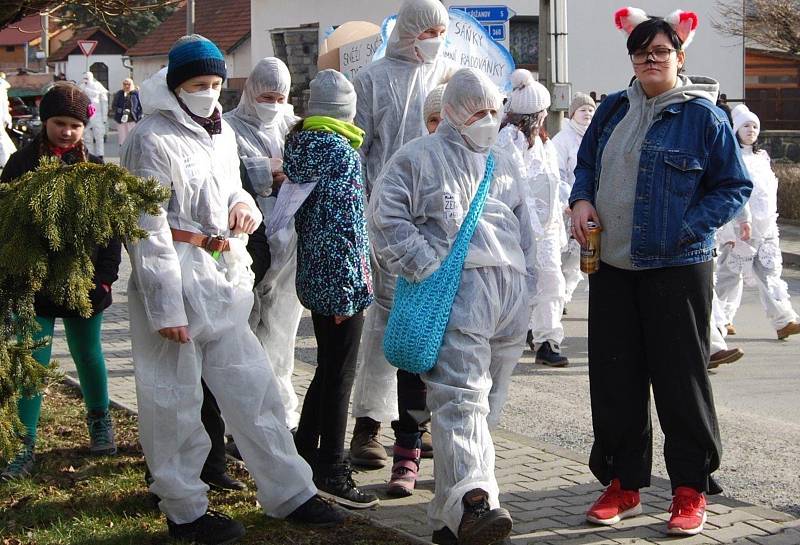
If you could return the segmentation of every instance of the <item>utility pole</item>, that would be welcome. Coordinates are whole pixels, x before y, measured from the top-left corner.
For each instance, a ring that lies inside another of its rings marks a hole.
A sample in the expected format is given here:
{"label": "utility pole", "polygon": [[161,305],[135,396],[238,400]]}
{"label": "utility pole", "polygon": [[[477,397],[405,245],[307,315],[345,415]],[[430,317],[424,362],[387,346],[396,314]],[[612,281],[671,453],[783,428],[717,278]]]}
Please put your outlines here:
{"label": "utility pole", "polygon": [[[567,84],[569,80],[568,75],[567,20],[567,13],[566,0],[539,0],[539,79],[554,96],[557,84]],[[552,106],[547,118],[546,129],[550,134],[554,134],[560,129],[564,110],[552,111]]]}
{"label": "utility pole", "polygon": [[189,35],[194,34],[195,22],[195,0],[188,0],[187,5],[186,34]]}
{"label": "utility pole", "polygon": [[43,12],[41,15],[42,32],[41,43],[41,50],[44,55],[44,72],[49,74],[49,68],[47,60],[49,56],[49,16],[48,12]]}

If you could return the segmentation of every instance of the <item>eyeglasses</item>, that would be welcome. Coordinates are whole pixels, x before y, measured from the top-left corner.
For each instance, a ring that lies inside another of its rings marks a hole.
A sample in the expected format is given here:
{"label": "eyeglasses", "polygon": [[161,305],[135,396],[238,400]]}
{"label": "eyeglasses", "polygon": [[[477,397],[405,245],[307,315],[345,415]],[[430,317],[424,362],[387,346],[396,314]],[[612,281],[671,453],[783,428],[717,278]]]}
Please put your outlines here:
{"label": "eyeglasses", "polygon": [[637,51],[629,56],[634,64],[644,64],[648,62],[652,59],[652,62],[664,63],[670,59],[671,53],[678,50],[674,49],[663,47],[659,47],[649,51]]}

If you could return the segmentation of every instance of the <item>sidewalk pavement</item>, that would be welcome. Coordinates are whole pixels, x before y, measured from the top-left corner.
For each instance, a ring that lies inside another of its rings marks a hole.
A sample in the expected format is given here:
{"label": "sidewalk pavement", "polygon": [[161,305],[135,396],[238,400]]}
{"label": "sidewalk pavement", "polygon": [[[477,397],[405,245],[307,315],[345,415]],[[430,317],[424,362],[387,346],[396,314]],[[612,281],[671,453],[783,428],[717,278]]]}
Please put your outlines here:
{"label": "sidewalk pavement", "polygon": [[[602,489],[587,468],[587,456],[533,440],[524,436],[500,429],[493,433],[496,449],[496,475],[501,493],[500,501],[511,513],[515,522],[511,541],[516,544],[561,545],[590,545],[657,544],[672,542],[682,545],[800,545],[800,520],[783,513],[720,496],[712,496],[707,510],[709,517],[703,534],[686,538],[667,537],[665,529],[672,494],[668,481],[653,476],[652,486],[642,492],[644,515],[623,521],[613,527],[598,527],[587,524],[583,515]],[[356,479],[360,486],[379,495],[382,504],[363,514],[375,523],[390,527],[422,543],[429,543],[431,531],[427,524],[426,507],[434,495],[433,460],[423,460],[417,490],[413,496],[401,499],[390,498],[384,493],[391,469],[357,473]],[[104,346],[109,378],[109,392],[114,403],[135,413],[137,409],[128,325],[126,288],[129,271],[128,256],[124,256],[120,280],[115,286],[114,304],[104,313]],[[77,384],[77,375],[63,337],[63,326],[58,322],[52,356],[58,360],[69,381]],[[800,226],[781,226],[783,257],[800,264]],[[297,359],[293,378],[299,397],[303,397],[313,376],[314,366]],[[306,355],[314,343],[313,334],[298,337],[298,353]],[[381,441],[389,449],[393,442],[389,426]]]}

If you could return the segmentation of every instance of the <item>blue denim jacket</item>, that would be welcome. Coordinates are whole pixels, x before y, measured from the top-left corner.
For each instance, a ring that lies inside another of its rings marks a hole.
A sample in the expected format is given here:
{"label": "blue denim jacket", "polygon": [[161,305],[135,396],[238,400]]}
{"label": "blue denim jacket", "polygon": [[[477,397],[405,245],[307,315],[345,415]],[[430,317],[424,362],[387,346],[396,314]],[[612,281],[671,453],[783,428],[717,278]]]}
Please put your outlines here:
{"label": "blue denim jacket", "polygon": [[[752,185],[741,158],[739,146],[724,113],[706,99],[698,98],[690,101],[667,106],[651,125],[642,146],[631,237],[631,261],[635,268],[652,268],[685,265],[707,261],[713,257],[715,231],[739,212],[750,196]],[[600,178],[601,159],[611,133],[627,112],[629,104],[625,90],[610,95],[600,104],[579,148],[574,185],[569,199],[570,205],[579,200],[594,202]]]}

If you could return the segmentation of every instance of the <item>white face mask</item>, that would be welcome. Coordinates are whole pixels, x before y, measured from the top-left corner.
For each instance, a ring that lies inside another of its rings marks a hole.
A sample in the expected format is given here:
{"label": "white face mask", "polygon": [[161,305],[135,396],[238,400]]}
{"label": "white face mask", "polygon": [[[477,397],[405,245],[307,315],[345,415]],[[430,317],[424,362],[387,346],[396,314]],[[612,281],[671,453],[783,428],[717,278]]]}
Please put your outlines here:
{"label": "white face mask", "polygon": [[190,93],[181,88],[178,95],[190,112],[199,117],[207,118],[211,116],[215,109],[221,92],[212,88]]}
{"label": "white face mask", "polygon": [[268,125],[272,124],[282,111],[282,104],[265,102],[255,102],[255,109],[258,116],[262,123]]}
{"label": "white face mask", "polygon": [[461,130],[462,135],[473,150],[477,152],[485,152],[494,144],[498,136],[500,122],[498,114],[486,115]]}
{"label": "white face mask", "polygon": [[444,39],[440,37],[436,38],[431,38],[423,40],[416,38],[414,44],[419,56],[420,56],[425,63],[431,63],[435,61],[444,43]]}

